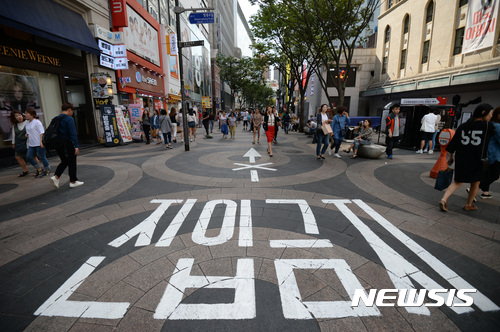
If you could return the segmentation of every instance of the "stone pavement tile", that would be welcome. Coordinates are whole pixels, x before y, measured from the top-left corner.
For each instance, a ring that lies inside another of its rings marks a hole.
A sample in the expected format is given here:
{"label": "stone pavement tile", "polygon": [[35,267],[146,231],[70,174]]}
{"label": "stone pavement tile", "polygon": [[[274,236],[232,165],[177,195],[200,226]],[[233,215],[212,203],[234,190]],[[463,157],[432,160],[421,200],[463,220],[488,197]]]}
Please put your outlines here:
{"label": "stone pavement tile", "polygon": [[319,279],[313,274],[314,270],[294,269],[293,271],[299,290],[302,299],[304,300],[314,294],[327,287],[328,285]]}
{"label": "stone pavement tile", "polygon": [[478,225],[468,224],[458,221],[451,217],[443,217],[435,221],[437,221],[440,224],[446,225],[452,227],[456,229],[464,230],[464,231],[488,238],[493,238],[495,232],[494,230],[485,228]]}
{"label": "stone pavement tile", "polygon": [[210,246],[209,249],[213,259],[224,257],[234,257],[232,256],[241,257],[246,257],[246,247],[240,247],[237,240],[231,240],[222,244],[214,246]]}
{"label": "stone pavement tile", "polygon": [[179,237],[175,237],[172,242],[168,247],[157,247],[153,244],[132,252],[128,255],[133,259],[141,265],[143,266],[147,265],[156,260],[175,252],[185,249],[185,245],[184,244]]}
{"label": "stone pavement tile", "polygon": [[122,210],[122,207],[118,204],[110,204],[112,205],[107,205],[104,207],[95,208],[88,211],[81,212],[77,214],[77,217],[82,220],[86,220],[101,215],[113,215],[113,212],[117,212]]}
{"label": "stone pavement tile", "polygon": [[340,301],[345,301],[346,299],[341,296],[337,290],[337,288],[331,286],[327,286],[310,295],[306,297],[303,291],[303,287],[304,288],[303,284],[299,284],[299,289],[301,297],[304,302],[317,302]]}
{"label": "stone pavement tile", "polygon": [[35,237],[33,236],[23,232],[22,230],[18,230],[17,232],[11,233],[5,233],[3,232],[1,233],[2,239],[0,242],[1,247],[3,248],[7,248],[14,247],[19,245],[19,243],[23,243],[29,241],[30,241]]}
{"label": "stone pavement tile", "polygon": [[361,319],[365,326],[368,331],[372,332],[401,331],[412,331],[412,327],[405,318],[405,317],[401,315],[395,307],[378,307],[379,311],[381,312],[381,316],[377,316],[363,317]]}
{"label": "stone pavement tile", "polygon": [[69,331],[72,326],[74,325],[78,318],[68,317],[53,317],[39,316],[23,331],[27,332],[31,332],[52,331]]}
{"label": "stone pavement tile", "polygon": [[233,271],[232,260],[230,257],[225,257],[223,258],[214,258],[213,260],[202,262],[198,264],[202,272],[206,276],[227,276],[231,277],[235,276]]}
{"label": "stone pavement tile", "polygon": [[234,276],[236,275],[236,271],[238,260],[242,258],[252,259],[253,260],[254,268],[254,274],[256,279],[258,279],[258,276],[263,262],[263,258],[253,257],[233,257],[231,258],[232,262],[232,274],[230,275]]}
{"label": "stone pavement tile", "polygon": [[316,254],[320,257],[330,259],[344,259],[352,270],[354,270],[368,262],[366,258],[354,252],[339,246],[334,245],[334,248],[313,248],[309,250]]}
{"label": "stone pavement tile", "polygon": [[165,321],[156,319],[153,318],[154,312],[148,311],[135,307],[133,307],[128,311],[126,316],[122,319],[117,328],[117,331],[147,331],[149,332],[160,331]]}
{"label": "stone pavement tile", "polygon": [[134,275],[134,272],[141,271],[141,265],[131,258],[125,255],[124,257],[105,266],[105,267],[93,272],[78,289],[78,293],[98,298],[100,297],[109,290],[117,283],[127,276]]}
{"label": "stone pavement tile", "polygon": [[176,266],[169,261],[165,256],[151,263],[129,275],[122,280],[131,285],[144,291],[147,291],[163,280],[167,279],[167,278],[173,274]]}
{"label": "stone pavement tile", "polygon": [[350,298],[346,291],[345,287],[340,280],[337,273],[332,269],[319,269],[314,272],[314,276],[320,280],[321,280],[330,287],[334,291],[336,295],[335,300],[346,300]]}
{"label": "stone pavement tile", "polygon": [[412,328],[416,331],[458,331],[461,329],[456,325],[437,307],[427,307],[431,313],[430,316],[419,315],[413,314],[408,313],[404,308],[398,307],[396,308],[403,317],[408,321]]}
{"label": "stone pavement tile", "polygon": [[269,240],[270,232],[271,231],[269,228],[259,227],[252,227],[252,236],[254,241],[267,241]]}
{"label": "stone pavement tile", "polygon": [[115,325],[110,326],[108,325],[104,325],[96,323],[91,323],[93,322],[86,323],[78,321],[68,330],[71,332],[111,332],[116,330]]}
{"label": "stone pavement tile", "polygon": [[302,259],[309,260],[320,259],[322,258],[315,253],[311,251],[310,252],[308,248],[299,248],[287,247],[281,256],[280,259]]}
{"label": "stone pavement tile", "polygon": [[274,260],[275,259],[279,259],[282,255],[285,249],[283,248],[270,248],[269,241],[263,241],[253,240],[253,246],[246,248],[246,257],[258,257],[270,259]]}
{"label": "stone pavement tile", "polygon": [[81,218],[79,222],[74,222],[70,224],[60,227],[63,231],[71,235],[85,230],[94,227],[104,224],[110,221],[110,219],[109,219],[103,215],[98,215],[100,216],[93,217],[89,219],[82,219]]}
{"label": "stone pavement tile", "polygon": [[398,228],[403,231],[405,231],[425,237],[427,234],[431,232],[431,226],[425,223],[416,223],[412,221],[410,222],[407,221],[399,225]]}
{"label": "stone pavement tile", "polygon": [[55,229],[54,231],[32,239],[18,244],[12,247],[11,250],[17,253],[24,255],[41,248],[48,244],[64,238],[68,236],[68,234],[59,229]]}
{"label": "stone pavement tile", "polygon": [[13,219],[7,220],[0,222],[0,234],[9,234],[17,232],[21,230],[27,225],[25,221],[24,221],[20,218],[17,218]]}
{"label": "stone pavement tile", "polygon": [[99,302],[127,302],[133,304],[137,301],[144,296],[145,292],[134,287],[124,282],[120,281],[107,292],[99,298]]}
{"label": "stone pavement tile", "polygon": [[[114,220],[130,216],[136,215],[143,212],[147,211],[144,206],[140,205],[136,205],[138,206],[131,206],[125,209],[121,209],[112,211],[106,211],[106,212],[102,214],[107,218],[111,220]],[[155,207],[148,203],[148,207],[150,207],[152,211]]]}
{"label": "stone pavement tile", "polygon": [[336,332],[354,331],[359,332],[368,331],[359,317],[350,317],[346,318],[331,320],[319,320],[319,324],[321,331]]}
{"label": "stone pavement tile", "polygon": [[277,284],[277,279],[275,267],[274,263],[274,259],[270,260],[271,259],[263,259],[263,261],[260,269],[259,274],[257,279],[270,282],[274,284]]}
{"label": "stone pavement tile", "polygon": [[207,246],[197,245],[196,246],[188,247],[187,248],[168,255],[167,257],[172,264],[176,265],[178,260],[182,258],[195,258],[195,264],[213,259],[212,254],[211,256],[210,250]]}
{"label": "stone pavement tile", "polygon": [[500,241],[500,231],[495,231],[494,234],[493,239],[499,241]]}
{"label": "stone pavement tile", "polygon": [[2,266],[21,257],[22,257],[22,255],[18,253],[12,251],[8,249],[4,249],[0,250],[0,266]]}
{"label": "stone pavement tile", "polygon": [[370,261],[362,266],[353,270],[354,274],[360,279],[364,281],[373,288],[378,289],[391,289],[395,287],[391,280],[386,269]]}
{"label": "stone pavement tile", "polygon": [[160,302],[161,298],[162,298],[168,284],[167,281],[162,281],[156,285],[145,293],[139,300],[132,305],[134,307],[143,309],[150,312],[154,312]]}

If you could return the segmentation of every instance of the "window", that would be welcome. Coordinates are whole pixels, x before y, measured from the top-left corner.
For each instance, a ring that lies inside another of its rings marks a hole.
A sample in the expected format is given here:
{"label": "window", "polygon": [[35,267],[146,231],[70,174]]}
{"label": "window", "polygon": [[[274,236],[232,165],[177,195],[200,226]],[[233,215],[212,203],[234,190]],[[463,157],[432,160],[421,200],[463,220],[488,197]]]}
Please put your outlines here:
{"label": "window", "polygon": [[426,19],[426,23],[432,22],[433,16],[433,10],[434,4],[433,6],[433,1],[431,1],[428,6],[427,8]]}
{"label": "window", "polygon": [[463,27],[456,30],[455,37],[454,46],[453,55],[456,55],[461,54],[462,50],[463,41],[464,33],[464,27]]}
{"label": "window", "polygon": [[388,43],[390,40],[390,28],[388,25],[385,31],[385,43]]}
{"label": "window", "polygon": [[405,34],[409,32],[409,15],[407,15],[404,22],[404,29],[403,34]]}
{"label": "window", "polygon": [[388,58],[386,55],[383,59],[382,68],[382,74],[386,74],[387,72]]}
{"label": "window", "polygon": [[388,0],[387,3],[387,9],[390,9],[393,5],[393,0]]}
{"label": "window", "polygon": [[400,70],[401,70],[405,69],[406,65],[406,55],[407,51],[405,48],[403,51],[402,49],[401,55],[401,59]]}
{"label": "window", "polygon": [[459,7],[460,7],[464,6],[468,4],[468,0],[459,0]]}
{"label": "window", "polygon": [[429,50],[429,41],[425,41],[423,47],[422,60],[422,64],[426,63],[428,62]]}

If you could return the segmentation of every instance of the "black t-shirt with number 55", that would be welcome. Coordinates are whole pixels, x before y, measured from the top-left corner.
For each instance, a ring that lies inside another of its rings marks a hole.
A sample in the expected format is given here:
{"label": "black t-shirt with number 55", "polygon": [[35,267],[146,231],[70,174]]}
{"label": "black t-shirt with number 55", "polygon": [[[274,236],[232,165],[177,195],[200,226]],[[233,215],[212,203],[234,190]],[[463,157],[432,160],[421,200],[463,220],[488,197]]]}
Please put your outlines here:
{"label": "black t-shirt with number 55", "polygon": [[446,148],[449,153],[455,153],[455,181],[463,183],[473,183],[481,180],[482,172],[482,164],[481,159],[487,157],[488,146],[490,139],[494,134],[494,125],[484,121],[476,121],[472,119],[458,127],[450,143]]}

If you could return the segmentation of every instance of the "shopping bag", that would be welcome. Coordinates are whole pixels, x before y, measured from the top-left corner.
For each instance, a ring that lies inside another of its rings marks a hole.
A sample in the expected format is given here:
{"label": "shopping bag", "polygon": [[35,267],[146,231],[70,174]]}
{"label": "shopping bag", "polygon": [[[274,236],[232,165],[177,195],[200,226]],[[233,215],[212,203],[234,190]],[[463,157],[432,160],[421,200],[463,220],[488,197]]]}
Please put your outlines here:
{"label": "shopping bag", "polygon": [[453,179],[453,174],[454,170],[452,168],[448,168],[445,170],[439,171],[436,180],[434,188],[437,190],[441,191],[447,188],[452,183]]}
{"label": "shopping bag", "polygon": [[327,135],[333,134],[333,131],[331,127],[328,123],[323,123],[322,128],[324,134]]}

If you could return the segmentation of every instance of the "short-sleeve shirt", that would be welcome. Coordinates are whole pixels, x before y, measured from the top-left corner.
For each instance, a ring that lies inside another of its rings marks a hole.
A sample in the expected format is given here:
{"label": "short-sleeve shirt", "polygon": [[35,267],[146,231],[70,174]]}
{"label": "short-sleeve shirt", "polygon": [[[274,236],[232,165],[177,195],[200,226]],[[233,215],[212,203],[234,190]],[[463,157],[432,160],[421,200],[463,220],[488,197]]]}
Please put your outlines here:
{"label": "short-sleeve shirt", "polygon": [[33,147],[41,146],[41,140],[40,136],[44,133],[44,128],[41,122],[37,119],[33,119],[32,121],[27,123],[25,127],[26,128],[26,132],[28,136],[28,146]]}

